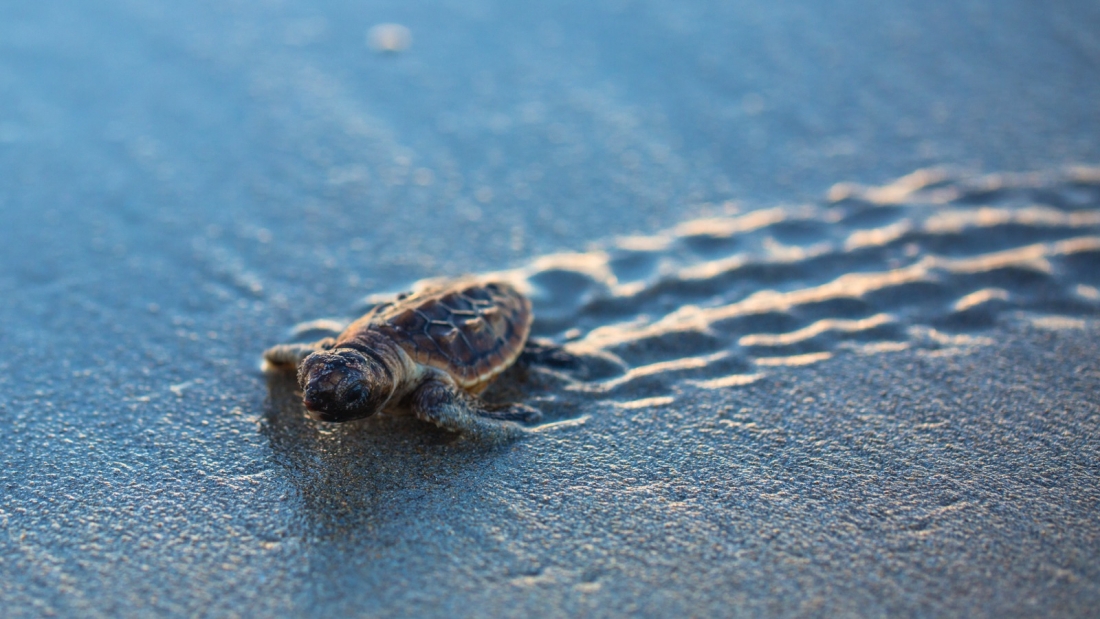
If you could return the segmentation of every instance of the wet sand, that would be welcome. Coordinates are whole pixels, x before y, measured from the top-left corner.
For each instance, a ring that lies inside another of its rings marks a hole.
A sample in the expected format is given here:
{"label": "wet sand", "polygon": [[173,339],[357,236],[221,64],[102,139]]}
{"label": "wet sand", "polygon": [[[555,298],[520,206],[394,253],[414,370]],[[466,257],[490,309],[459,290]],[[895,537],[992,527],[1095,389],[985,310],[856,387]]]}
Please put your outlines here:
{"label": "wet sand", "polygon": [[[1097,13],[1090,4],[1040,10],[1023,3],[818,6],[795,2],[770,7],[567,3],[552,10],[463,2],[423,11],[387,4],[171,5],[110,3],[6,10],[0,17],[0,352],[0,604],[10,616],[258,615],[499,616],[730,616],[1088,616],[1100,602],[1100,408],[1100,204]],[[468,272],[512,280],[535,300],[535,331],[582,358],[581,368],[533,366],[508,372],[485,396],[494,401],[526,401],[546,414],[526,439],[502,447],[482,447],[413,420],[377,419],[332,426],[306,420],[291,380],[260,372],[260,352],[280,340],[313,338],[420,280]],[[376,41],[384,22],[407,27],[397,48]]]}

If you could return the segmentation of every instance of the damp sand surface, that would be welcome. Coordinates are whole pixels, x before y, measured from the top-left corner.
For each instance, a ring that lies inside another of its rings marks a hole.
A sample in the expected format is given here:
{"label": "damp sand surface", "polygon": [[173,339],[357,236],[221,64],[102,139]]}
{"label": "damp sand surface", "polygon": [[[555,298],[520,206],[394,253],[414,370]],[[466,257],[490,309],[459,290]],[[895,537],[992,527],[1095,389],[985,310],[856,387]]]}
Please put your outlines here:
{"label": "damp sand surface", "polygon": [[[479,275],[514,282],[534,299],[536,333],[581,359],[579,366],[533,365],[506,372],[484,396],[492,402],[524,401],[546,415],[522,441],[488,448],[411,419],[374,418],[340,425],[308,421],[292,377],[259,372],[260,343],[237,364],[210,358],[208,371],[150,383],[141,379],[156,361],[83,369],[62,364],[32,392],[14,394],[7,406],[4,512],[8,603],[66,613],[147,611],[232,613],[241,603],[262,614],[287,612],[528,616],[548,614],[998,614],[1028,610],[1084,615],[1100,601],[1096,506],[1100,318],[1100,174],[1095,169],[957,178],[938,170],[921,170],[880,188],[840,184],[816,204],[778,207],[684,223],[645,237],[610,238],[585,252],[548,255],[512,270]],[[378,291],[334,315],[285,326],[282,338],[307,340],[330,332],[388,295]],[[115,399],[81,420],[68,415],[105,388]],[[99,595],[125,591],[127,607],[103,604]],[[103,376],[130,377],[104,387]]]}
{"label": "damp sand surface", "polygon": [[[274,4],[79,3],[0,10],[0,603],[4,616],[956,616],[1091,616],[1100,602],[1100,408],[1100,120],[1094,4],[960,3],[560,3],[548,8],[493,2],[440,3],[428,12],[374,2],[289,2]],[[493,402],[523,401],[545,414],[525,439],[499,448],[477,445],[413,420],[377,418],[335,426],[308,421],[289,377],[260,372],[260,353],[275,342],[321,337],[388,296],[440,275],[506,278],[534,299],[536,335],[563,347],[581,362],[512,369],[484,395]]]}
{"label": "damp sand surface", "polygon": [[[457,600],[431,600],[445,613],[465,614],[471,607],[504,615],[568,613],[848,615],[1029,613],[1084,614],[1099,598],[1095,513],[1100,377],[1100,170],[1079,168],[1062,172],[955,178],[941,170],[920,170],[883,187],[837,184],[821,202],[687,222],[654,236],[618,238],[585,252],[544,256],[523,267],[481,276],[510,281],[534,298],[537,336],[554,341],[581,361],[576,365],[534,364],[507,372],[484,396],[492,402],[525,401],[547,415],[522,442],[489,454],[416,421],[375,419],[322,430],[303,417],[293,380],[275,375],[263,430],[282,465],[299,473],[295,482],[313,534],[338,551],[310,569],[335,574],[328,586],[347,591],[381,568],[342,547],[347,538],[385,547],[378,560],[433,574],[441,563],[469,578]],[[298,324],[287,336],[307,339],[340,329],[346,320],[331,318]],[[375,585],[404,603],[412,597],[383,580]],[[381,292],[362,299],[354,314],[390,297]],[[433,492],[450,498],[421,512]]]}

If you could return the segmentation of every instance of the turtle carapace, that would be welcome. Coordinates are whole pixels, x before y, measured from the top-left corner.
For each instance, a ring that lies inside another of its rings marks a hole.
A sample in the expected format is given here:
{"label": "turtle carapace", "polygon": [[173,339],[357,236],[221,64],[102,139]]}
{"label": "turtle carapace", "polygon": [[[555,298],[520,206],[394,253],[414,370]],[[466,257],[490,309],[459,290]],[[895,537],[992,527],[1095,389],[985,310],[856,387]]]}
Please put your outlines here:
{"label": "turtle carapace", "polygon": [[498,375],[514,363],[525,347],[533,317],[530,301],[507,283],[464,280],[435,286],[375,307],[336,336],[310,344],[277,345],[263,354],[270,367],[296,370],[306,410],[313,419],[340,423],[377,414],[412,414],[446,429],[493,441],[502,441],[523,431],[514,421],[532,422],[540,417],[538,410],[519,404],[490,412],[476,396]]}

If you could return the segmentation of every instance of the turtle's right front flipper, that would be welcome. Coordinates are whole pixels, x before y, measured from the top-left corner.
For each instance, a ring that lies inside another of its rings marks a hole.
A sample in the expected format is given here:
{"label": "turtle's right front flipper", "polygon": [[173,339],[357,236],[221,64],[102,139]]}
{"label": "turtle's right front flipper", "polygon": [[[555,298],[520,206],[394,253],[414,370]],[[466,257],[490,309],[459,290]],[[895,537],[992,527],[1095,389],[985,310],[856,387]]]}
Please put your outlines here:
{"label": "turtle's right front flipper", "polygon": [[311,343],[304,343],[282,344],[269,348],[263,353],[264,365],[264,370],[287,371],[296,371],[302,360],[314,352],[329,349],[333,346],[335,340],[330,337],[319,341]]}
{"label": "turtle's right front flipper", "polygon": [[497,444],[505,443],[523,436],[527,433],[523,428],[512,421],[519,417],[505,417],[510,420],[492,419],[492,413],[485,411],[475,399],[453,385],[442,380],[431,379],[416,389],[411,398],[411,410],[417,418],[433,423],[442,428],[486,443]]}

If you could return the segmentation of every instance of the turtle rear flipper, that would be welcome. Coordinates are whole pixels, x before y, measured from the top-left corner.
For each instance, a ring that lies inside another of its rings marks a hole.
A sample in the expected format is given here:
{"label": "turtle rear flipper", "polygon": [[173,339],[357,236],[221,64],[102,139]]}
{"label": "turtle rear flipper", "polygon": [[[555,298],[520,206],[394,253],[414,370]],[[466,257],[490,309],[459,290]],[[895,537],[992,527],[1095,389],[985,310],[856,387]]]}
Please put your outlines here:
{"label": "turtle rear flipper", "polygon": [[626,363],[616,355],[605,351],[574,349],[579,352],[574,352],[549,340],[539,339],[529,339],[518,360],[519,364],[526,368],[539,366],[561,371],[574,378],[584,380],[599,380],[621,375],[629,369]]}
{"label": "turtle rear flipper", "polygon": [[518,361],[526,366],[537,365],[561,369],[576,369],[582,364],[579,357],[567,351],[561,346],[549,340],[530,338],[526,343]]}
{"label": "turtle rear flipper", "polygon": [[504,421],[512,421],[530,424],[536,423],[542,419],[542,412],[534,407],[519,403],[513,403],[503,407],[487,409],[485,408],[479,408],[475,410],[476,414],[489,419]]}

